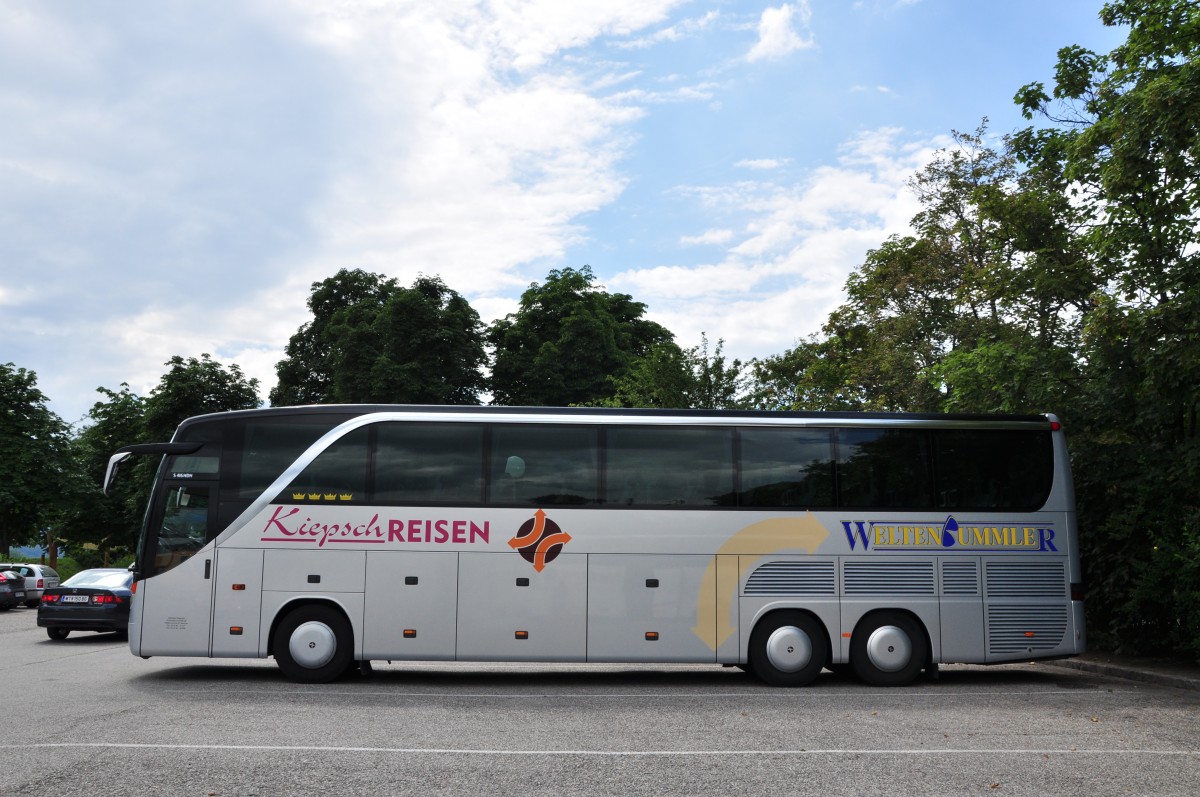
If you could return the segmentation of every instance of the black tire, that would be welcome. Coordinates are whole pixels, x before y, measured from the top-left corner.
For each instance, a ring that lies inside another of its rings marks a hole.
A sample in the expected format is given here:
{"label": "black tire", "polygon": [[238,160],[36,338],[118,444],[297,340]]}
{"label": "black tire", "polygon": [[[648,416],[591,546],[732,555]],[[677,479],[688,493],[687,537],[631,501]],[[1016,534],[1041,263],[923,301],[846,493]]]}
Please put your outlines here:
{"label": "black tire", "polygon": [[290,680],[301,683],[327,683],[341,676],[351,665],[353,658],[353,633],[349,622],[339,610],[323,605],[308,605],[292,610],[277,626],[273,639],[273,652],[279,667]]}
{"label": "black tire", "polygon": [[902,686],[911,683],[926,665],[929,653],[927,639],[921,625],[907,614],[893,611],[872,613],[861,620],[855,630],[851,639],[850,662],[859,678],[873,686]]}
{"label": "black tire", "polygon": [[38,600],[32,600],[26,601],[24,605],[28,608],[36,608],[40,603],[40,599]]}
{"label": "black tire", "polygon": [[12,607],[11,605],[2,605],[4,606],[0,606],[0,612],[5,612],[9,611]]}
{"label": "black tire", "polygon": [[46,631],[47,635],[50,640],[59,641],[64,640],[69,636],[70,631],[66,629],[56,628],[47,628]]}
{"label": "black tire", "polygon": [[828,660],[829,642],[822,624],[809,614],[793,610],[772,612],[757,623],[750,637],[749,660],[751,671],[762,681],[772,686],[795,687],[806,685],[815,679]]}

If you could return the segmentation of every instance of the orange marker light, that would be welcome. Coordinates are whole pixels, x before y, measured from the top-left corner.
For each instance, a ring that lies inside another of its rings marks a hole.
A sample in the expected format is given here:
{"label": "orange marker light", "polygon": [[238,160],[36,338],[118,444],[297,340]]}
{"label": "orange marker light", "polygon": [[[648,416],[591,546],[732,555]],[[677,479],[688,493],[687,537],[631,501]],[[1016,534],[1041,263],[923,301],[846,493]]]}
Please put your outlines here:
{"label": "orange marker light", "polygon": [[515,638],[519,640],[526,640],[530,637],[527,631],[519,630],[515,632]]}
{"label": "orange marker light", "polygon": [[231,588],[235,591],[243,591],[247,588],[245,584],[233,584]]}
{"label": "orange marker light", "polygon": [[230,635],[243,635],[243,627],[237,626],[232,626],[229,630]]}
{"label": "orange marker light", "polygon": [[403,637],[407,639],[414,638],[417,636],[417,631],[414,629],[404,629],[403,633]]}

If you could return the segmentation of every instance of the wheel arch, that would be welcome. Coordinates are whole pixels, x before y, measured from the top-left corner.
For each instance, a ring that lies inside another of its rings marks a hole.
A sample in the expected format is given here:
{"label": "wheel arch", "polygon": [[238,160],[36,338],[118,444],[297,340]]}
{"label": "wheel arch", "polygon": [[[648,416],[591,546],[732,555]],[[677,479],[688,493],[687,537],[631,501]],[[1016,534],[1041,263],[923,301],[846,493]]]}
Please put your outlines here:
{"label": "wheel arch", "polygon": [[765,608],[757,614],[743,637],[746,641],[744,651],[745,663],[749,663],[751,654],[749,641],[755,629],[765,622],[769,622],[776,616],[787,613],[797,612],[808,616],[820,627],[824,634],[826,643],[826,665],[833,657],[833,639],[828,625],[818,612],[809,607],[791,604],[774,604]]}
{"label": "wheel arch", "polygon": [[338,601],[330,597],[316,596],[298,596],[283,603],[276,611],[266,632],[266,656],[274,656],[274,640],[277,628],[284,618],[296,609],[314,606],[322,606],[329,607],[341,613],[348,623],[352,637],[352,650],[357,653],[361,643],[359,627],[354,621],[350,612]]}

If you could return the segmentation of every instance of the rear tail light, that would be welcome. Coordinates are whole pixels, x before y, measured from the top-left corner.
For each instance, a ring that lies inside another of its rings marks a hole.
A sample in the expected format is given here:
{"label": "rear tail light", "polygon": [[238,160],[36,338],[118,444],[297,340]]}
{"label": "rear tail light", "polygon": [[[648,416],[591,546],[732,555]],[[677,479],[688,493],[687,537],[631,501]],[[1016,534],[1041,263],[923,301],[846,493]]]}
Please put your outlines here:
{"label": "rear tail light", "polygon": [[36,587],[39,589],[43,589],[44,587],[44,579],[40,578],[38,578],[36,583]]}
{"label": "rear tail light", "polygon": [[0,574],[0,583],[4,583],[8,580],[4,575]]}
{"label": "rear tail light", "polygon": [[92,602],[98,604],[119,604],[122,600],[114,595],[109,594],[105,595],[94,595],[92,598]]}
{"label": "rear tail light", "polygon": [[59,601],[60,595],[58,594],[44,594],[42,598],[42,602],[54,603]]}

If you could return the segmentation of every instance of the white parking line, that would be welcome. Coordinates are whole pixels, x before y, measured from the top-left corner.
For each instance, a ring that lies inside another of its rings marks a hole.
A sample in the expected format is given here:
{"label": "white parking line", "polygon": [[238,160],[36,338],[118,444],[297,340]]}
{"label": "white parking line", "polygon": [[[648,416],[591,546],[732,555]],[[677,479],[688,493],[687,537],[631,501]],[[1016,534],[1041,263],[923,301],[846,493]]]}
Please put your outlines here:
{"label": "white parking line", "polygon": [[834,748],[828,749],[761,750],[576,750],[572,749],[514,750],[445,748],[411,748],[289,745],[232,745],[109,743],[42,743],[10,744],[9,748],[44,749],[60,749],[65,748],[159,750],[297,752],[451,755],[501,756],[662,757],[730,756],[735,757],[791,757],[829,755],[889,756],[973,755],[1101,755],[1183,757],[1200,756],[1200,750],[1146,750],[1113,748],[1099,749],[899,749],[891,750]]}

